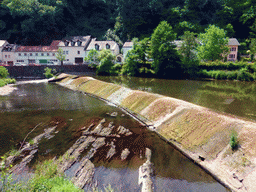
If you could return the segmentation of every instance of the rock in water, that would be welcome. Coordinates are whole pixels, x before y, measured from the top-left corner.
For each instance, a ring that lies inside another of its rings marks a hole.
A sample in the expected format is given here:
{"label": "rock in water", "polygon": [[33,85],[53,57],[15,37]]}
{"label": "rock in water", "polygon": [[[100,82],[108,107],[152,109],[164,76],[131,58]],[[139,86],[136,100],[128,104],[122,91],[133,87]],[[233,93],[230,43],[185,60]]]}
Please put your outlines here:
{"label": "rock in water", "polygon": [[121,156],[121,160],[125,160],[128,156],[130,153],[129,149],[127,148],[126,148],[122,151]]}
{"label": "rock in water", "polygon": [[95,182],[93,182],[93,179],[95,170],[94,165],[89,159],[85,158],[82,162],[81,160],[81,164],[80,166],[77,170],[74,177],[72,179],[73,184],[80,188],[84,188],[85,186],[90,187],[95,187]]}
{"label": "rock in water", "polygon": [[147,159],[147,160],[141,167],[140,165],[139,172],[139,177],[138,184],[141,185],[141,191],[144,192],[152,192],[153,190],[153,184],[152,180],[153,174],[153,165],[150,161],[151,155],[151,150],[147,148],[146,149],[145,155]]}

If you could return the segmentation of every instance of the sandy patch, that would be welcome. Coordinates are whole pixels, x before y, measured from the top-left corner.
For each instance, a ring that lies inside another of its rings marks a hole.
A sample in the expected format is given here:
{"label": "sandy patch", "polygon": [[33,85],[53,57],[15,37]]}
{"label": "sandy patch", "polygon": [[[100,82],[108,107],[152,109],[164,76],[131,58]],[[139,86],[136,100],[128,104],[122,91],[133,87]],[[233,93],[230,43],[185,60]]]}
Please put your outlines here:
{"label": "sandy patch", "polygon": [[13,91],[17,89],[17,88],[12,85],[8,85],[10,84],[3,86],[5,87],[0,87],[0,95],[3,96],[8,95],[13,92]]}

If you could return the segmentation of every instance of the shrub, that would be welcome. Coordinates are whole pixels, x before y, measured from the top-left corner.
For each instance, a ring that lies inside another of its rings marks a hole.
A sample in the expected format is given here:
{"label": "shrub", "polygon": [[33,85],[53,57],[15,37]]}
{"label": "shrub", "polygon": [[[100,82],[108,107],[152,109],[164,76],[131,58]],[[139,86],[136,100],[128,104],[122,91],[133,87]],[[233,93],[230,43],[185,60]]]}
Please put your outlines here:
{"label": "shrub", "polygon": [[237,80],[246,81],[253,81],[254,79],[252,75],[248,72],[247,68],[243,68],[240,70],[239,71],[237,75]]}
{"label": "shrub", "polygon": [[2,87],[6,85],[6,83],[4,79],[0,79],[0,87]]}
{"label": "shrub", "polygon": [[228,71],[227,74],[227,79],[230,80],[236,80],[237,78],[237,71]]}
{"label": "shrub", "polygon": [[5,67],[1,66],[0,67],[0,78],[5,78],[9,75],[8,71]]}
{"label": "shrub", "polygon": [[216,71],[215,76],[214,78],[217,79],[226,79],[227,76],[225,72],[223,71]]}
{"label": "shrub", "polygon": [[47,67],[44,69],[45,73],[44,74],[46,78],[50,78],[54,76],[51,72],[52,70],[52,69]]}
{"label": "shrub", "polygon": [[230,146],[232,150],[233,150],[237,149],[238,145],[237,133],[233,130],[230,137]]}

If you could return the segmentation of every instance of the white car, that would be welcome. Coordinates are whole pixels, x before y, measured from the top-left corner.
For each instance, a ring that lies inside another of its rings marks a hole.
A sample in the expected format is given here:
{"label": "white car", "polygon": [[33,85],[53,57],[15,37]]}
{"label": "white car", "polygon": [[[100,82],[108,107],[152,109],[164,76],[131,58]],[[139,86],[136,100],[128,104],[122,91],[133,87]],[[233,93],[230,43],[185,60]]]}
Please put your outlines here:
{"label": "white car", "polygon": [[59,65],[58,62],[49,61],[47,64],[48,65]]}
{"label": "white car", "polygon": [[15,62],[13,66],[26,66],[29,65],[25,63]]}

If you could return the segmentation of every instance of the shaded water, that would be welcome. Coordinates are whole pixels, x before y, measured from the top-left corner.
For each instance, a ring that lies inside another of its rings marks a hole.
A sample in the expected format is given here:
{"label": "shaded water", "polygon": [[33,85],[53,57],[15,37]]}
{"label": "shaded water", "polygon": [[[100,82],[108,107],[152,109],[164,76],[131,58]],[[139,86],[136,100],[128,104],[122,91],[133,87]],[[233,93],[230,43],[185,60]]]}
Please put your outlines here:
{"label": "shaded water", "polygon": [[133,89],[146,91],[156,93],[163,95],[168,96],[186,101],[222,112],[247,118],[252,120],[256,120],[256,84],[253,82],[229,81],[220,80],[216,81],[206,81],[184,80],[176,80],[158,79],[148,78],[126,77],[111,77],[97,76],[94,78],[101,80],[117,84]]}
{"label": "shaded water", "polygon": [[[9,96],[0,97],[0,156],[12,148],[18,148],[17,144],[38,124],[43,123],[29,135],[28,140],[41,133],[47,124],[58,124],[58,132],[55,137],[49,140],[44,140],[40,143],[38,154],[28,167],[33,168],[35,163],[39,161],[57,156],[63,155],[68,148],[73,145],[78,137],[77,130],[92,123],[104,118],[109,122],[113,121],[116,126],[121,125],[129,129],[133,132],[132,136],[116,140],[117,152],[110,160],[106,159],[107,147],[100,147],[92,160],[96,168],[95,177],[98,182],[100,189],[110,184],[116,189],[120,191],[139,191],[138,180],[138,168],[145,162],[145,158],[141,158],[141,154],[143,154],[146,147],[152,149],[152,163],[154,164],[155,172],[154,181],[155,191],[228,191],[224,187],[217,182],[209,175],[191,161],[186,158],[170,145],[161,139],[155,134],[146,130],[144,126],[141,125],[129,116],[124,115],[122,111],[99,100],[54,84],[45,84],[21,84],[17,86],[18,90],[15,91]],[[120,158],[120,153],[124,148],[128,148],[131,152],[127,159],[123,161]],[[117,117],[111,117],[106,113],[118,112]],[[68,171],[72,172],[72,168]]]}

